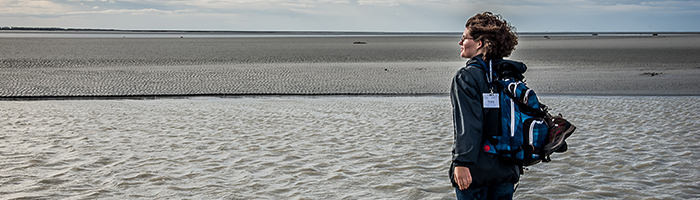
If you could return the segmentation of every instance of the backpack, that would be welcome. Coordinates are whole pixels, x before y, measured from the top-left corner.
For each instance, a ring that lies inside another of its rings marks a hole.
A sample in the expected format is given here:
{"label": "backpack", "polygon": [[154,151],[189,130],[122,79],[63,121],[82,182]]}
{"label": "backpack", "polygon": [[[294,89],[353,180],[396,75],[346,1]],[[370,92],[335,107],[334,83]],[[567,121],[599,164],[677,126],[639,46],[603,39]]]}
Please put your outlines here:
{"label": "backpack", "polygon": [[[483,149],[486,152],[496,154],[520,166],[527,166],[551,161],[550,155],[555,152],[563,152],[567,150],[568,146],[565,141],[574,131],[576,127],[572,125],[560,115],[554,117],[548,113],[547,106],[539,102],[536,93],[522,82],[524,69],[519,70],[514,68],[513,64],[509,62],[501,62],[492,75],[497,78],[491,82],[499,93],[501,129],[499,134],[486,136]],[[489,61],[489,69],[485,70],[489,76],[489,71],[494,72]],[[488,77],[489,80],[494,78]]]}

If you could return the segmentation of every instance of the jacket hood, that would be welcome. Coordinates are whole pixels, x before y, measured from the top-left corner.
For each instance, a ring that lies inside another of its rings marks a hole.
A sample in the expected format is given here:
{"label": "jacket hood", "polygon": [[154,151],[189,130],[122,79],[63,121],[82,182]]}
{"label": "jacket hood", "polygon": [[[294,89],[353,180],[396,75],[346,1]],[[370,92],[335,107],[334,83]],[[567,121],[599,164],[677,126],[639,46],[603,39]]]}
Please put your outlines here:
{"label": "jacket hood", "polygon": [[492,59],[493,65],[498,66],[499,66],[501,70],[511,68],[508,70],[515,70],[513,71],[521,74],[525,72],[526,72],[527,68],[525,64],[521,62],[509,60],[499,59],[494,59],[493,61]]}
{"label": "jacket hood", "polygon": [[[519,80],[523,80],[524,78],[523,73],[526,72],[527,68],[525,64],[521,62],[509,60],[501,59],[492,59],[491,63],[496,74],[500,78],[513,78]],[[488,62],[483,60],[481,54],[470,59],[467,63],[467,65],[476,65],[481,66],[484,70],[488,66]]]}

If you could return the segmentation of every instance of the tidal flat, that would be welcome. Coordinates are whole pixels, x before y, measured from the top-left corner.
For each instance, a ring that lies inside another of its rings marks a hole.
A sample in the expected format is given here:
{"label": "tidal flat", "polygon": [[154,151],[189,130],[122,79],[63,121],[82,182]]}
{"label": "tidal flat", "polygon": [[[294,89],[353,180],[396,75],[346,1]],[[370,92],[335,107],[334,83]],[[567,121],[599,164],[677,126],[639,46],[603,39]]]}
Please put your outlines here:
{"label": "tidal flat", "polygon": [[[458,37],[434,36],[417,36],[383,37],[370,37],[233,38],[1,38],[0,65],[0,97],[93,96],[165,95],[288,94],[298,95],[321,94],[447,94],[452,76],[467,61],[459,57]],[[552,37],[548,39],[530,36],[520,38],[520,42],[510,59],[524,61],[529,68],[525,75],[528,84],[542,94],[597,95],[699,95],[700,71],[700,37],[694,36],[644,37]],[[367,44],[353,44],[364,40]]]}
{"label": "tidal flat", "polygon": [[[31,38],[0,38],[0,158],[0,199],[15,199],[454,199],[454,191],[447,176],[453,139],[452,110],[448,94],[453,75],[467,61],[459,57],[458,36],[383,36],[183,38],[101,38],[94,35],[88,38],[45,37]],[[569,152],[553,155],[553,161],[527,168],[514,197],[519,199],[700,199],[699,117],[700,36],[539,37],[523,36],[511,58],[527,63],[526,81],[553,113],[561,113],[579,128],[568,140]]]}

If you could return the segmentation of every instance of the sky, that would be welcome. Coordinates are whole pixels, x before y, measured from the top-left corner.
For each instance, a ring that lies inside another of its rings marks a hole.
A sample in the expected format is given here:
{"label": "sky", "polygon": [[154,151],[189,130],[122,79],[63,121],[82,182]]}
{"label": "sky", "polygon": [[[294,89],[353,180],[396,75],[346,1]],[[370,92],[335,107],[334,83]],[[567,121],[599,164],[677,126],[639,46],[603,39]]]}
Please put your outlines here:
{"label": "sky", "polygon": [[50,27],[73,28],[97,28],[131,30],[211,30],[234,31],[368,31],[391,32],[462,32],[467,19],[477,13],[490,11],[501,15],[521,32],[625,31],[700,31],[700,1],[679,0],[530,0],[325,0],[122,0],[0,0],[0,27]]}

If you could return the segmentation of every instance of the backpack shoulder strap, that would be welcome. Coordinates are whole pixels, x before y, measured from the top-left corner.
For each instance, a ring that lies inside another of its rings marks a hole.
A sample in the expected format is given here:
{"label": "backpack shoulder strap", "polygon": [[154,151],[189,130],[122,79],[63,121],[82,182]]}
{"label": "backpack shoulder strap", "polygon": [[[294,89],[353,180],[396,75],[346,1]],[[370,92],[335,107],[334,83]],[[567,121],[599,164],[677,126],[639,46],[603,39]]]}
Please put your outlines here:
{"label": "backpack shoulder strap", "polygon": [[519,107],[522,111],[538,117],[543,117],[547,116],[548,112],[547,111],[547,106],[541,103],[540,104],[541,109],[536,109],[531,107],[525,103],[521,101],[510,92],[509,91],[511,90],[506,89],[504,85],[500,82],[503,80],[499,80],[499,84],[496,84],[499,91],[503,91],[501,93],[506,95],[513,100],[514,103],[519,106]]}

